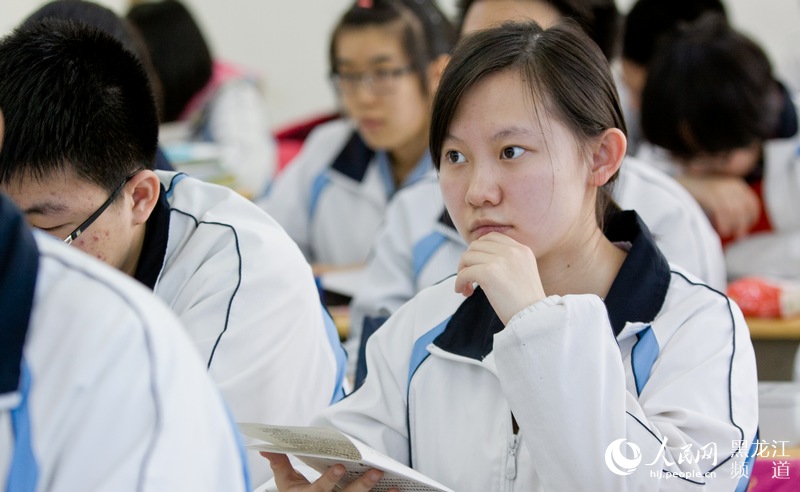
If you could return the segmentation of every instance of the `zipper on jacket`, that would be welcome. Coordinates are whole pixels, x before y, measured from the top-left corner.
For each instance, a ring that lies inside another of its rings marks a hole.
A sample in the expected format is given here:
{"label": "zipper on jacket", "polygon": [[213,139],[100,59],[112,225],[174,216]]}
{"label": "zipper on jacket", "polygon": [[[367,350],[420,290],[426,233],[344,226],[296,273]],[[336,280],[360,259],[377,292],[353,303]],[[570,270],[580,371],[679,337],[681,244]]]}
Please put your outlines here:
{"label": "zipper on jacket", "polygon": [[505,473],[507,480],[515,480],[517,473],[516,464],[517,458],[517,451],[519,444],[519,435],[515,433],[512,436],[512,440],[509,445],[509,449]]}

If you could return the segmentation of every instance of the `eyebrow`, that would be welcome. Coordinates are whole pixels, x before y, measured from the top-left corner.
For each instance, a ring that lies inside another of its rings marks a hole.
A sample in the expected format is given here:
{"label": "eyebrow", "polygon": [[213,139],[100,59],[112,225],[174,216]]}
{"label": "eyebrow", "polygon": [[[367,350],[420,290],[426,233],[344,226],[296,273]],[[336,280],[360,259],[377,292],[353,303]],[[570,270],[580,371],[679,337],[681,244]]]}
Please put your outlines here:
{"label": "eyebrow", "polygon": [[[495,133],[491,138],[491,139],[496,141],[515,136],[533,137],[537,137],[541,136],[541,132],[534,131],[528,128],[514,126],[512,127],[505,128]],[[445,136],[443,141],[450,140],[461,142],[463,141],[461,139],[448,132]]]}
{"label": "eyebrow", "polygon": [[[367,60],[367,65],[375,65],[394,61],[396,57],[386,54],[381,54],[373,57]],[[336,60],[337,65],[353,65],[357,63],[353,60],[347,59],[340,58]]]}
{"label": "eyebrow", "polygon": [[26,215],[36,214],[41,215],[46,215],[52,213],[60,213],[64,212],[68,210],[68,208],[65,204],[56,202],[51,202],[47,202],[39,203],[31,206],[23,210],[23,213]]}

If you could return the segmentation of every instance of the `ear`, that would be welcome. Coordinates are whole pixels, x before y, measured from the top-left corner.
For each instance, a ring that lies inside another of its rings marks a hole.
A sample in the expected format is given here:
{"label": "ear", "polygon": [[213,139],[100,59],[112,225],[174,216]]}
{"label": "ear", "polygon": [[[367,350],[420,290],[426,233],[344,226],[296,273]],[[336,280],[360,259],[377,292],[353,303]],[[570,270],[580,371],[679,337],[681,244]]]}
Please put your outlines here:
{"label": "ear", "polygon": [[161,188],[159,179],[155,172],[151,170],[142,170],[130,180],[126,186],[126,191],[132,199],[132,214],[135,225],[139,225],[144,223],[148,220],[158,201]]}
{"label": "ear", "polygon": [[436,93],[443,72],[450,59],[450,56],[446,54],[442,54],[429,63],[427,71],[428,91],[431,96]]}
{"label": "ear", "polygon": [[592,166],[590,178],[590,184],[597,187],[600,187],[607,183],[612,176],[618,171],[626,152],[627,146],[627,141],[623,132],[615,127],[604,131],[597,139],[592,147]]}

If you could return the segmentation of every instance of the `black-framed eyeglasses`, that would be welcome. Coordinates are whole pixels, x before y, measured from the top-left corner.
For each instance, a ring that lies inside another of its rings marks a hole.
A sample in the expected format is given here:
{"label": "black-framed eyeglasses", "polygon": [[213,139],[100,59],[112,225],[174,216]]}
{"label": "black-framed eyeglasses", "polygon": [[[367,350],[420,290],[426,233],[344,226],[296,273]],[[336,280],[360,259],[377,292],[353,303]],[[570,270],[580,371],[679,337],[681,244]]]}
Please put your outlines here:
{"label": "black-framed eyeglasses", "polygon": [[395,68],[383,68],[362,72],[339,72],[331,74],[331,79],[337,91],[345,95],[352,95],[362,86],[377,95],[388,95],[394,92],[396,88],[396,80],[401,77],[414,71],[411,65]]}
{"label": "black-framed eyeglasses", "polygon": [[126,177],[124,181],[114,190],[106,201],[88,218],[82,223],[69,235],[64,239],[64,243],[71,244],[76,239],[114,202],[128,182],[142,170],[140,169]]}

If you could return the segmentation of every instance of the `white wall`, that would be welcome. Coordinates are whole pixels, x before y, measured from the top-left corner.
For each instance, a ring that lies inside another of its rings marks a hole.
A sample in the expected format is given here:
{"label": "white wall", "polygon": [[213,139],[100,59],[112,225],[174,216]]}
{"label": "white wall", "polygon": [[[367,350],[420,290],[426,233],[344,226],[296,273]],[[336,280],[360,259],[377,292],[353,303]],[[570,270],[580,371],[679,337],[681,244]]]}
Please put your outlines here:
{"label": "white wall", "polygon": [[[334,97],[327,80],[327,50],[329,34],[335,22],[352,0],[183,0],[193,12],[204,30],[216,55],[252,67],[265,76],[268,101],[273,112],[273,126],[278,126],[335,108]],[[800,0],[726,0],[733,22],[761,43],[771,55],[774,64],[800,82],[800,62],[788,64],[787,59],[800,60]],[[0,35],[5,33],[45,1],[34,0],[0,0]],[[95,0],[122,15],[126,10],[129,0]],[[446,14],[453,14],[456,0],[438,0]],[[617,0],[621,10],[627,10],[634,0]]]}

